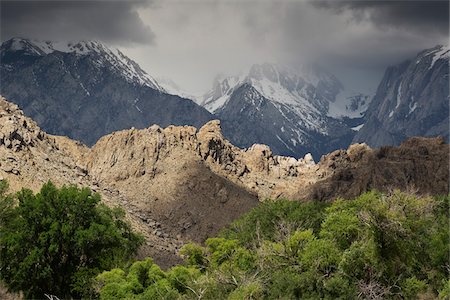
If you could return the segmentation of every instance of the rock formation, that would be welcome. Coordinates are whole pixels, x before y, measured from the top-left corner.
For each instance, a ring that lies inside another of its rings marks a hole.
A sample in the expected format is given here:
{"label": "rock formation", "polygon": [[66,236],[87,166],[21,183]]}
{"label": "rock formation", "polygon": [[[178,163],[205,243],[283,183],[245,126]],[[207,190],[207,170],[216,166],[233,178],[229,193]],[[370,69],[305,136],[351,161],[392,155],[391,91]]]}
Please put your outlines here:
{"label": "rock formation", "polygon": [[24,116],[17,106],[0,97],[0,177],[9,180],[12,192],[26,186],[36,191],[46,181],[51,180],[57,184],[75,184],[89,187],[100,194],[107,205],[123,207],[134,227],[145,235],[146,243],[141,250],[141,256],[153,256],[160,265],[168,266],[177,261],[176,251],[184,242],[192,240],[199,242],[215,234],[222,228],[256,205],[258,200],[284,198],[296,200],[330,200],[340,197],[350,198],[370,189],[388,190],[392,188],[413,189],[419,193],[448,194],[449,146],[440,138],[413,138],[406,141],[398,148],[388,147],[373,149],[364,144],[353,144],[346,150],[338,150],[322,157],[317,164],[309,153],[302,159],[274,155],[268,146],[256,144],[246,149],[237,148],[223,137],[219,121],[215,120],[209,122],[199,129],[189,126],[170,126],[164,129],[156,125],[140,130],[135,129],[123,130],[104,136],[91,148],[65,137],[48,135],[39,128],[34,121]]}

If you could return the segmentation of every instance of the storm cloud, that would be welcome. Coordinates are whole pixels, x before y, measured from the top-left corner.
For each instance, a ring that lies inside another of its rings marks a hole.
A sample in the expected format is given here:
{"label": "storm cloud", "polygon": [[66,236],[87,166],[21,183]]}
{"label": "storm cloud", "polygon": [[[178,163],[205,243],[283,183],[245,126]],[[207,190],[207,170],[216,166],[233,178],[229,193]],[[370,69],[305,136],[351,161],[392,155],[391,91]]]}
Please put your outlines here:
{"label": "storm cloud", "polygon": [[449,20],[449,2],[445,0],[378,0],[364,0],[354,1],[342,0],[338,1],[334,0],[312,0],[317,7],[332,9],[338,12],[350,11],[356,21],[369,20],[377,26],[384,28],[394,26],[425,33],[430,30],[448,34]]}
{"label": "storm cloud", "polygon": [[5,1],[1,0],[1,39],[5,40],[15,36],[47,40],[82,40],[97,39],[114,45],[135,44],[149,44],[154,42],[155,36],[149,25],[145,24],[139,16],[137,9],[148,6],[151,2],[143,0],[87,1],[71,1],[67,0],[41,1]]}
{"label": "storm cloud", "polygon": [[98,39],[120,48],[152,75],[171,78],[188,92],[204,91],[211,87],[213,78],[219,73],[234,74],[254,63],[273,62],[295,65],[307,62],[317,62],[340,78],[346,86],[356,91],[374,91],[386,67],[412,57],[421,50],[448,42],[448,1],[422,0],[399,1],[347,0],[279,0],[275,1],[257,0],[166,0],[56,1],[1,1],[1,40],[14,36],[51,40]]}

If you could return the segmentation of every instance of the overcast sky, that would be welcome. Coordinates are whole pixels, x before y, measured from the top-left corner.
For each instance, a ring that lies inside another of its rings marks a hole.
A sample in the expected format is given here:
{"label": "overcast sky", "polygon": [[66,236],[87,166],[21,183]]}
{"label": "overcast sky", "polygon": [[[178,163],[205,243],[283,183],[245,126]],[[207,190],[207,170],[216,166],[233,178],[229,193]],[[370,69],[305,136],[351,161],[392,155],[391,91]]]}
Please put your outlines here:
{"label": "overcast sky", "polygon": [[437,1],[379,1],[365,0],[353,1],[327,0],[293,1],[235,0],[192,0],[166,1],[154,0],[72,1],[66,0],[44,1],[5,1],[1,0],[1,37],[2,41],[14,36],[51,40],[64,40],[97,39],[121,49],[125,54],[134,59],[151,75],[171,78],[189,93],[204,91],[211,87],[213,78],[219,73],[234,74],[254,63],[275,62],[294,65],[306,62],[318,62],[337,76],[347,88],[356,92],[373,92],[387,66],[398,63],[424,49],[440,44],[448,44],[449,26],[449,5],[447,0]]}

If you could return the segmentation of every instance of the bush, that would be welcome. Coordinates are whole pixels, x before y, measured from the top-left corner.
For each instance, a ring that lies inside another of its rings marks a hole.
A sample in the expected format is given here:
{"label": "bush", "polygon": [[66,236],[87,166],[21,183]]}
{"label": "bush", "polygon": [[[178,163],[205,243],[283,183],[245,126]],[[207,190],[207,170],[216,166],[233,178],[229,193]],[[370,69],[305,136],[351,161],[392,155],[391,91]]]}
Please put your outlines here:
{"label": "bush", "polygon": [[[396,191],[388,195],[375,192],[366,193],[351,201],[339,200],[331,204],[290,202],[284,201],[263,203],[222,232],[220,237],[208,239],[204,246],[189,244],[182,249],[188,267],[175,267],[162,275],[158,281],[147,282],[143,292],[139,289],[130,290],[134,294],[126,294],[125,298],[142,297],[175,298],[190,299],[194,298],[211,299],[364,299],[403,299],[448,297],[449,235],[448,221],[449,217],[449,197],[421,197]],[[132,267],[122,272],[121,282],[117,283],[116,273],[105,273],[100,277],[104,284],[101,294],[121,284],[124,291],[132,282],[126,274],[131,273]],[[116,291],[107,296],[124,295]]]}
{"label": "bush", "polygon": [[0,277],[11,291],[23,291],[26,298],[44,298],[45,293],[64,298],[92,297],[92,278],[103,270],[112,268],[129,259],[143,241],[142,237],[132,232],[131,228],[124,220],[124,211],[120,209],[111,209],[100,203],[100,196],[86,188],[80,189],[74,186],[65,186],[59,189],[50,182],[43,186],[37,195],[30,190],[24,189],[14,196],[1,196],[0,205],[2,220],[0,224]]}

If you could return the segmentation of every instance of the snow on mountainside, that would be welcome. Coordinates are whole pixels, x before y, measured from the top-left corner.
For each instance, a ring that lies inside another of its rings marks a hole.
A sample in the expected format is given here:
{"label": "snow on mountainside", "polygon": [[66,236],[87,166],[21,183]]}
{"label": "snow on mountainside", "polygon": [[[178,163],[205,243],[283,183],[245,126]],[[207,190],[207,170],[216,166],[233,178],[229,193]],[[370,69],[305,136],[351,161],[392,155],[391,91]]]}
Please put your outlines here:
{"label": "snow on mountainside", "polygon": [[168,94],[180,96],[180,97],[192,100],[197,103],[200,104],[201,100],[201,96],[192,94],[185,91],[175,82],[171,79],[166,77],[156,77],[156,80],[161,88]]}
{"label": "snow on mountainside", "polygon": [[216,112],[228,102],[233,91],[243,84],[248,83],[252,85],[258,92],[271,101],[296,107],[301,111],[306,110],[323,111],[328,109],[328,103],[334,101],[336,94],[343,88],[341,83],[335,77],[316,66],[303,66],[297,70],[291,67],[274,64],[265,63],[253,65],[248,71],[242,73],[238,76],[234,76],[222,78],[217,78],[211,91],[205,95],[202,104],[206,108],[211,112]]}
{"label": "snow on mountainside", "polygon": [[353,134],[350,128],[341,121],[327,116],[329,105],[335,100],[336,96],[343,88],[341,83],[332,75],[316,66],[303,67],[298,70],[288,67],[265,63],[254,65],[247,71],[238,76],[219,78],[215,82],[214,87],[204,98],[202,105],[223,120],[224,134],[233,142],[242,147],[247,147],[254,143],[264,143],[269,145],[276,153],[285,155],[302,156],[309,151],[316,157],[345,145]]}
{"label": "snow on mountainside", "polygon": [[370,103],[372,96],[367,95],[360,93],[355,93],[349,92],[345,90],[338,94],[334,102],[330,103],[329,107],[328,116],[336,118],[345,118],[345,117],[354,119],[363,117]]}
{"label": "snow on mountainside", "polygon": [[433,67],[438,60],[444,59],[448,59],[450,56],[450,49],[449,45],[440,45],[424,53],[422,58],[420,56],[419,58],[416,62],[416,64],[419,64],[421,59],[425,57],[431,57],[431,60],[430,65],[428,69],[434,68]]}
{"label": "snow on mountainside", "polygon": [[43,56],[57,51],[67,53],[74,53],[81,56],[86,55],[98,55],[97,64],[109,64],[113,70],[122,75],[128,82],[137,84],[143,86],[147,86],[160,91],[164,91],[154,78],[141,69],[137,63],[130,59],[117,49],[109,47],[98,41],[63,42],[44,41],[32,40],[20,38],[14,38],[2,44],[1,52],[7,51],[14,52],[20,51],[27,55]]}
{"label": "snow on mountainside", "polygon": [[376,147],[387,145],[397,145],[410,136],[443,136],[447,141],[449,137],[449,64],[450,50],[448,45],[440,45],[421,52],[413,59],[388,68],[366,113],[366,121],[363,127],[359,130],[354,139],[355,142],[365,142],[371,146]]}
{"label": "snow on mountainside", "polygon": [[91,145],[100,137],[111,132],[127,128],[145,128],[153,124],[162,126],[175,125],[189,125],[200,126],[214,117],[207,110],[190,100],[166,93],[157,81],[140,68],[138,64],[125,56],[121,51],[112,49],[97,41],[85,41],[74,43],[41,42],[15,38],[2,43],[0,50],[0,93],[18,105],[29,116],[36,120],[40,127],[52,134],[64,135]]}

